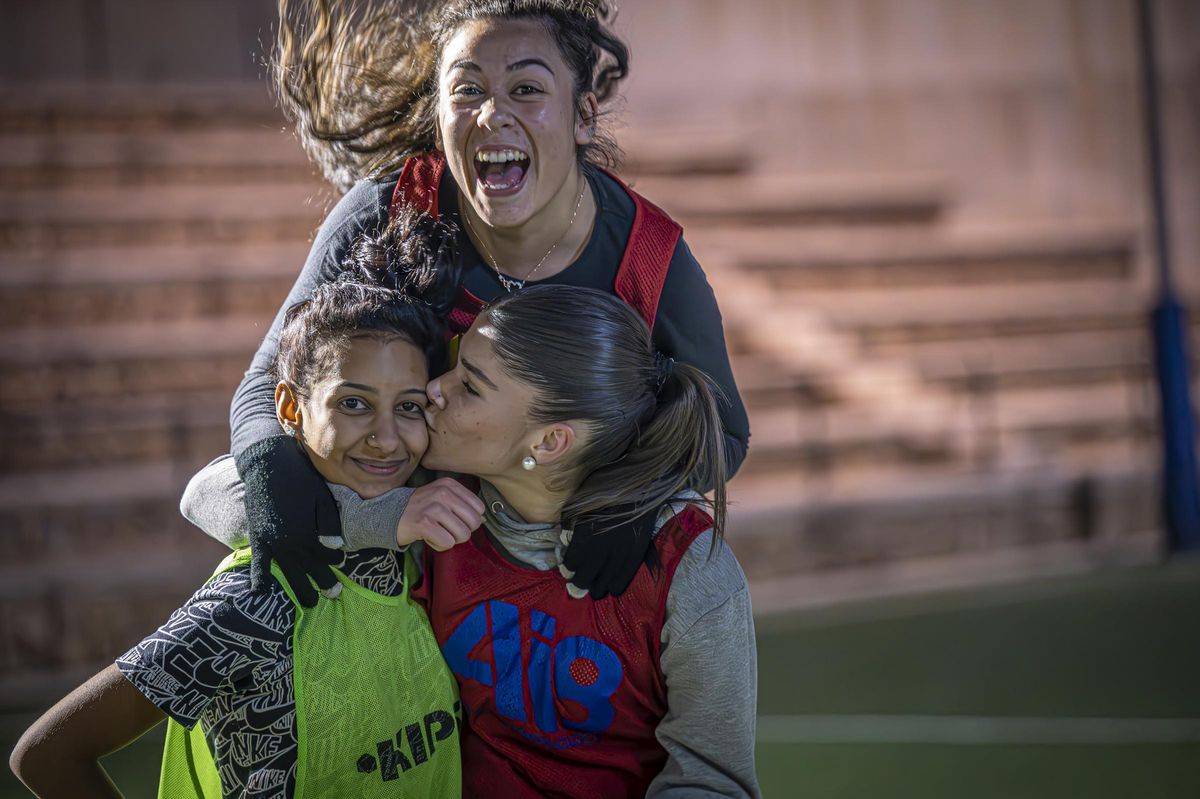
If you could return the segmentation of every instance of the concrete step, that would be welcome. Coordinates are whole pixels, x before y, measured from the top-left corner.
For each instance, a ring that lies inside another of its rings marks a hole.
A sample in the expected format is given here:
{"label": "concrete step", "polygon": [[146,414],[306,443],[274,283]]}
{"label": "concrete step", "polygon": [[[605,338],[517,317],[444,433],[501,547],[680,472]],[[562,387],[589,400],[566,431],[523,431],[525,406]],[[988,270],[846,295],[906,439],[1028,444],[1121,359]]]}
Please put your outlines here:
{"label": "concrete step", "polygon": [[172,185],[149,188],[104,186],[33,190],[0,194],[0,250],[34,251],[41,249],[129,245],[206,244],[225,242],[301,242],[312,236],[327,210],[337,198],[332,190],[304,184],[279,184],[267,182],[194,185]]}
{"label": "concrete step", "polygon": [[234,183],[256,180],[314,185],[321,180],[297,141],[282,128],[240,126],[214,130],[168,130],[85,131],[42,134],[20,133],[0,134],[0,187],[10,191],[41,189],[50,186],[160,186],[176,183]]}
{"label": "concrete step", "polygon": [[725,231],[717,245],[728,251],[733,265],[763,277],[779,288],[856,292],[863,290],[925,286],[1051,283],[1129,277],[1133,268],[1134,237],[1127,225],[1081,223],[1048,229],[1033,227],[938,231],[898,230],[881,237],[844,230],[826,233],[809,231],[781,231],[768,237],[752,231]]}
{"label": "concrete step", "polygon": [[232,393],[266,331],[270,320],[257,317],[184,320],[170,323],[118,324],[49,329],[43,328],[0,331],[0,408],[40,401],[91,400],[95,398],[216,390]]}
{"label": "concrete step", "polygon": [[10,84],[0,87],[0,133],[28,133],[40,135],[69,132],[125,132],[131,130],[196,130],[227,129],[231,127],[278,129],[283,122],[265,82],[234,81],[204,84],[198,82],[154,84],[106,82],[102,87],[92,83],[68,84]]}
{"label": "concrete step", "polygon": [[272,318],[302,267],[308,251],[307,241],[287,243],[132,247],[91,247],[69,250],[0,253],[0,328],[162,321],[219,316]]}
{"label": "concrete step", "polygon": [[749,406],[752,430],[751,455],[743,469],[748,475],[795,467],[807,472],[823,473],[857,469],[864,464],[950,464],[957,455],[956,440],[951,430],[914,429],[897,422],[894,417],[886,417],[873,413],[871,409],[836,404],[822,409],[792,405]]}
{"label": "concrete step", "polygon": [[1026,285],[998,286],[982,291],[972,286],[950,286],[841,292],[804,290],[781,293],[782,307],[792,307],[807,311],[820,310],[837,329],[854,333],[869,351],[894,350],[922,342],[1075,332],[1125,330],[1144,324],[1151,300],[1123,280],[1092,280]]}
{"label": "concrete step", "polygon": [[857,178],[819,179],[801,175],[755,174],[729,177],[645,177],[633,182],[635,188],[684,224],[704,227],[721,226],[756,227],[854,225],[928,225],[937,220],[944,207],[945,193],[940,181],[922,178],[879,179],[868,181]]}
{"label": "concrete step", "polygon": [[0,252],[0,285],[6,292],[26,288],[47,291],[93,285],[125,288],[133,284],[192,281],[211,279],[234,281],[241,279],[288,278],[297,275],[310,249],[306,242],[261,244],[231,244],[205,243],[185,246],[173,245],[149,246],[99,246],[56,251],[16,252]]}
{"label": "concrete step", "polygon": [[80,413],[80,402],[49,403],[44,401],[8,404],[0,413],[4,432],[0,434],[0,474],[16,474],[34,471],[123,464],[184,458],[210,457],[229,449],[228,408],[231,394],[226,390],[195,393],[94,397],[87,403],[87,413]]}
{"label": "concrete step", "polygon": [[67,286],[41,285],[7,286],[0,295],[0,329],[16,329],[48,325],[102,325],[141,322],[166,322],[193,318],[240,317],[252,316],[270,320],[284,301],[302,265],[303,261],[293,264],[294,271],[290,276],[256,277],[250,273],[234,280],[198,271],[193,278],[152,280],[125,284],[93,282]]}
{"label": "concrete step", "polygon": [[928,342],[911,346],[910,356],[926,380],[968,390],[994,390],[1009,387],[1146,378],[1151,368],[1151,346],[1147,331],[1137,328],[1129,330],[1054,333],[1035,336]]}
{"label": "concrete step", "polygon": [[1104,471],[1082,472],[1038,471],[1008,474],[992,473],[898,481],[890,486],[876,484],[857,492],[826,496],[803,492],[755,491],[749,482],[743,490],[731,493],[736,503],[730,517],[729,539],[752,580],[791,574],[816,573],[871,564],[898,563],[913,559],[1044,544],[1057,541],[1121,538],[1157,528],[1157,488],[1152,467],[1124,467]]}

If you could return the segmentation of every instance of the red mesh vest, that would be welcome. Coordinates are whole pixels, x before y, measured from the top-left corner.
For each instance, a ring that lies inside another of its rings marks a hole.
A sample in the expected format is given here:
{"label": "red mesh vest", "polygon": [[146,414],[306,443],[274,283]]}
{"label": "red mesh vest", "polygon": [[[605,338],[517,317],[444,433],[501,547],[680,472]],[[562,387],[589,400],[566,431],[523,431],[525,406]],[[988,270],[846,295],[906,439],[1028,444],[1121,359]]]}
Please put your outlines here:
{"label": "red mesh vest", "polygon": [[570,598],[558,570],[543,572],[513,564],[501,556],[482,527],[468,542],[441,554],[427,550],[424,581],[416,592],[428,605],[436,639],[459,682],[466,721],[463,732],[463,796],[468,797],[641,797],[666,762],[666,753],[654,737],[655,728],[667,711],[666,683],[658,665],[667,594],[680,558],[696,537],[713,525],[710,516],[691,505],[663,527],[656,538],[661,569],[642,568],[624,594],[599,600]]}
{"label": "red mesh vest", "polygon": [[[637,311],[652,330],[663,285],[674,251],[682,230],[666,213],[639,195],[614,176],[608,173],[632,199],[635,209],[634,220],[624,254],[615,279],[614,293]],[[390,207],[406,206],[422,210],[438,218],[438,189],[445,167],[444,157],[436,152],[412,156],[406,162],[394,192]],[[464,288],[460,289],[458,302],[448,319],[452,334],[461,334],[467,330],[485,303]]]}

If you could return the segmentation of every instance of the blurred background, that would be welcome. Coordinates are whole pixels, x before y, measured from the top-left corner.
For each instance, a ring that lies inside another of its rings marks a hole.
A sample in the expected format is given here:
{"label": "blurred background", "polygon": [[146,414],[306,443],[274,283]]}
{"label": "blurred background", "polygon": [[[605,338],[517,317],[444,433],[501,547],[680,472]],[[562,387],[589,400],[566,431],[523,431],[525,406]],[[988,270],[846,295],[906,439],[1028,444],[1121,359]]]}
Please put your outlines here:
{"label": "blurred background", "polygon": [[[1159,502],[1162,439],[1148,319],[1157,291],[1133,0],[623,0],[617,26],[634,53],[624,102],[611,117],[628,157],[623,176],[678,219],[717,293],[740,389],[752,415],[751,454],[732,487],[731,543],[751,581],[760,635],[759,770],[767,796],[1137,797],[1200,796],[1200,562],[1168,555]],[[158,625],[210,572],[222,551],[177,515],[178,495],[195,468],[228,449],[227,404],[244,368],[303,262],[314,230],[337,196],[311,169],[269,96],[262,65],[276,15],[273,0],[6,0],[0,32],[0,739],[6,752],[37,713]],[[1200,3],[1154,0],[1174,276],[1184,305],[1200,305]],[[110,767],[130,796],[152,795],[161,730],[111,758]],[[0,795],[23,795],[5,770]]]}

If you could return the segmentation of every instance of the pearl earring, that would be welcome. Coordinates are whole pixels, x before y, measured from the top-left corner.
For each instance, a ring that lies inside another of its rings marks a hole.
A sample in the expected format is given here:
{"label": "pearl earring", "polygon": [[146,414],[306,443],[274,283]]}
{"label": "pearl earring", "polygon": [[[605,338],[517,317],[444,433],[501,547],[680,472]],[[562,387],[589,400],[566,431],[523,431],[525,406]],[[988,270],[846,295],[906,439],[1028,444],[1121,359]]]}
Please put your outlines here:
{"label": "pearl earring", "polygon": [[521,465],[524,469],[530,471],[534,470],[536,468],[537,464],[536,460],[531,456],[527,456],[522,459]]}

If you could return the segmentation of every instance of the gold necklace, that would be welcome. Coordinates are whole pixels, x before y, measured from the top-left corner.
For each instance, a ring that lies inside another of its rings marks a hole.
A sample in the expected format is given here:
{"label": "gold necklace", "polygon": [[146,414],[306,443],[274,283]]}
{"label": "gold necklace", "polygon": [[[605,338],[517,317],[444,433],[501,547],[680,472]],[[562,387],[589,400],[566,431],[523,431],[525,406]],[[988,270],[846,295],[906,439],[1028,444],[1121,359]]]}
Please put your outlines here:
{"label": "gold necklace", "polygon": [[587,185],[585,178],[571,219],[566,230],[532,269],[521,279],[511,278],[502,273],[497,261],[488,248],[484,240],[471,224],[469,214],[464,212],[462,216],[468,227],[483,248],[486,256],[491,263],[499,281],[504,288],[508,292],[523,288],[525,285],[546,261],[571,230],[578,214]]}

